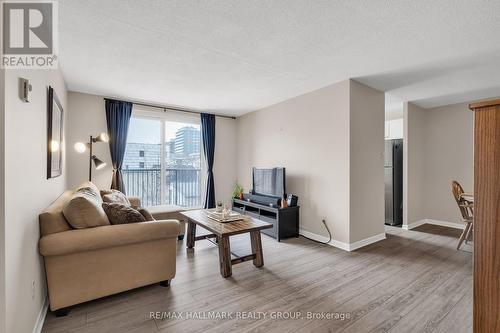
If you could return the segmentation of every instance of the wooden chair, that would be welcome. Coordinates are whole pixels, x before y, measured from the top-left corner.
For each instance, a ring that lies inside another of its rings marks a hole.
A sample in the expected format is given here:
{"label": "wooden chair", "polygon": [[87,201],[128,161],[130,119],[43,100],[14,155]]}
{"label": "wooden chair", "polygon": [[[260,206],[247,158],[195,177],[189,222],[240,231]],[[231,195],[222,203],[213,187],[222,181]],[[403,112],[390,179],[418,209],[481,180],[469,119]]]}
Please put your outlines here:
{"label": "wooden chair", "polygon": [[452,181],[452,192],[455,199],[459,208],[460,212],[462,216],[462,220],[466,223],[466,225],[461,235],[458,243],[457,250],[458,250],[464,241],[468,242],[467,241],[472,234],[473,224],[473,203],[472,203],[464,198],[465,193],[461,185],[456,181]]}

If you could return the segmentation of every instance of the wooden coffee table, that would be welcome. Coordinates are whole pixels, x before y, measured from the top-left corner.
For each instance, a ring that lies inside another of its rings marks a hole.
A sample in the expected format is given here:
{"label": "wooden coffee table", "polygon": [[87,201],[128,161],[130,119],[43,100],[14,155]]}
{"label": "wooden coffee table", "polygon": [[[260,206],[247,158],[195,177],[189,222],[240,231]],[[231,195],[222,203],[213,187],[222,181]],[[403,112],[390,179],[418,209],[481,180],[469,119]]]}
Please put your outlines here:
{"label": "wooden coffee table", "polygon": [[[201,209],[203,210],[195,210],[180,212],[188,219],[187,236],[187,248],[193,248],[196,241],[215,237],[218,245],[219,253],[220,273],[224,278],[232,276],[232,265],[251,260],[256,267],[260,267],[264,265],[260,230],[270,228],[272,228],[272,224],[253,219],[247,216],[243,216],[244,220],[224,223],[218,222],[208,217],[207,214],[210,210]],[[238,257],[234,254],[235,258],[231,260],[231,254],[229,237],[235,235],[244,233],[250,233],[252,254]],[[211,234],[196,236],[196,225],[197,225],[211,232]]]}

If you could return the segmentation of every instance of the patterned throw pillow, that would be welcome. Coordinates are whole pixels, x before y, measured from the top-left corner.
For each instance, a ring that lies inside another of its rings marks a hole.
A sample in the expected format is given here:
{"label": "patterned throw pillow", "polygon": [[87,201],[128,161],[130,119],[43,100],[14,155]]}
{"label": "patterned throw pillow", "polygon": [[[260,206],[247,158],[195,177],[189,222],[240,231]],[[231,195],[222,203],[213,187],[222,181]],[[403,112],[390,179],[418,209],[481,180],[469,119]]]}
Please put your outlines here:
{"label": "patterned throw pillow", "polygon": [[111,224],[124,224],[141,222],[145,222],[146,220],[142,214],[138,211],[129,206],[117,203],[111,203],[103,202],[102,206]]}
{"label": "patterned throw pillow", "polygon": [[93,195],[84,189],[80,189],[72,195],[71,200],[67,203],[63,209],[63,214],[69,223],[73,228],[78,229],[101,226],[105,225],[109,225],[109,222],[105,212],[102,207],[100,201]]}
{"label": "patterned throw pillow", "polygon": [[85,195],[91,197],[97,201],[97,202],[102,203],[102,199],[100,195],[96,190],[91,187],[80,187],[74,192],[76,193]]}
{"label": "patterned throw pillow", "polygon": [[112,203],[117,203],[122,204],[127,206],[131,206],[131,205],[127,197],[121,192],[117,190],[101,190],[100,193],[102,197],[103,202]]}

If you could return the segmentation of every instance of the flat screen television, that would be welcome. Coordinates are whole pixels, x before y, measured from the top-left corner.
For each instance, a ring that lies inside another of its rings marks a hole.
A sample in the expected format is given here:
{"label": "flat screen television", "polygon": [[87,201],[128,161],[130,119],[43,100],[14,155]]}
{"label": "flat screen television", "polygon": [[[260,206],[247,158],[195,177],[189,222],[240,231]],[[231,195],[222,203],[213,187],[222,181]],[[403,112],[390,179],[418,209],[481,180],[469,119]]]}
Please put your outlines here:
{"label": "flat screen television", "polygon": [[253,194],[275,197],[282,198],[285,196],[285,167],[267,168],[257,168],[253,167]]}

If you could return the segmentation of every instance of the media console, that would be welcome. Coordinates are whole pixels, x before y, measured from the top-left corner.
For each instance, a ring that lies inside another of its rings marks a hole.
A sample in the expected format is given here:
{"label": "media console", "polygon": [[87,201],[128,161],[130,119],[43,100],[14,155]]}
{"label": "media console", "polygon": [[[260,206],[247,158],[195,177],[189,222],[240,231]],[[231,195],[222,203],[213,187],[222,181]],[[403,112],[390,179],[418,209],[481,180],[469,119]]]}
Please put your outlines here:
{"label": "media console", "polygon": [[239,199],[233,198],[232,203],[232,209],[237,212],[272,224],[273,228],[261,230],[261,232],[278,240],[279,241],[284,238],[293,237],[299,237],[299,206],[283,208],[277,208]]}

